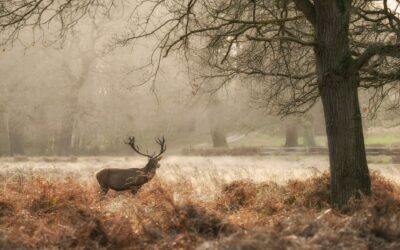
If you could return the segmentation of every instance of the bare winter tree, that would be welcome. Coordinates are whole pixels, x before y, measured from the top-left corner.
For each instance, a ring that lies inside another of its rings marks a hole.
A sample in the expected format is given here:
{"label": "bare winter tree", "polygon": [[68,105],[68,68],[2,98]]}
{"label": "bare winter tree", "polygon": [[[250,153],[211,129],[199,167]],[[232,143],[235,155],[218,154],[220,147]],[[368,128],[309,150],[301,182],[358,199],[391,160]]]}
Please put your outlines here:
{"label": "bare winter tree", "polygon": [[84,42],[89,43],[86,49],[82,49],[78,38],[75,38],[75,41],[72,41],[70,46],[78,50],[80,62],[80,67],[79,72],[74,72],[73,65],[68,63],[67,59],[63,59],[62,66],[69,82],[67,97],[67,107],[61,125],[61,129],[57,139],[56,146],[59,154],[64,155],[70,155],[75,148],[74,137],[76,131],[76,127],[80,109],[79,104],[79,94],[87,82],[94,64],[99,57],[99,52],[97,52],[95,48],[96,42],[100,39],[103,34],[96,23],[96,20],[93,19],[91,28],[88,32],[89,34]]}
{"label": "bare winter tree", "polygon": [[[263,98],[274,111],[283,114],[307,111],[320,97],[323,104],[328,138],[331,172],[332,206],[342,208],[352,196],[357,196],[361,193],[368,195],[371,191],[371,186],[366,158],[358,93],[360,87],[378,89],[383,86],[395,82],[395,78],[388,77],[397,72],[384,72],[390,68],[395,68],[400,47],[395,38],[393,42],[385,40],[390,35],[397,36],[398,15],[387,7],[387,1],[382,1],[380,6],[376,1],[348,1],[344,0],[330,1],[317,0],[271,1],[216,1],[188,0],[183,3],[175,1],[157,1],[151,11],[143,31],[122,39],[124,43],[146,36],[156,34],[161,35],[161,53],[167,55],[175,50],[185,49],[201,56],[198,50],[208,50],[208,56],[203,58],[213,71],[205,77],[221,77],[221,85],[240,75],[257,77],[264,82]],[[157,22],[153,18],[166,9],[168,13]]]}
{"label": "bare winter tree", "polygon": [[285,139],[285,147],[296,147],[299,145],[298,142],[298,136],[299,118],[297,117],[293,117],[286,122]]}
{"label": "bare winter tree", "polygon": [[213,143],[214,148],[215,147],[228,147],[228,143],[226,137],[226,133],[225,133],[223,125],[221,121],[221,115],[223,115],[222,106],[222,104],[218,97],[215,95],[211,97],[208,106],[208,114],[207,114],[209,122],[211,138]]}
{"label": "bare winter tree", "polygon": [[[350,197],[372,193],[366,158],[358,93],[359,88],[369,88],[380,92],[397,91],[396,84],[399,77],[400,35],[400,18],[396,11],[388,6],[388,0],[312,0],[276,0],[270,1],[252,0],[248,1],[234,0],[186,0],[182,1],[142,0],[132,14],[134,25],[133,32],[121,38],[120,43],[124,45],[141,38],[155,35],[159,39],[157,63],[158,59],[175,51],[185,51],[187,57],[198,56],[208,63],[208,72],[197,79],[220,78],[221,82],[215,89],[239,76],[249,77],[263,83],[262,99],[271,110],[281,114],[307,111],[320,97],[323,103],[328,141],[331,171],[332,205],[341,208],[345,206]],[[61,30],[66,30],[83,16],[97,12],[101,9],[106,10],[116,3],[112,1],[88,0],[64,0],[52,1],[35,0],[29,1],[3,1],[0,12],[0,27],[8,39],[14,39],[22,27],[55,22]],[[201,88],[203,83],[194,85]]]}

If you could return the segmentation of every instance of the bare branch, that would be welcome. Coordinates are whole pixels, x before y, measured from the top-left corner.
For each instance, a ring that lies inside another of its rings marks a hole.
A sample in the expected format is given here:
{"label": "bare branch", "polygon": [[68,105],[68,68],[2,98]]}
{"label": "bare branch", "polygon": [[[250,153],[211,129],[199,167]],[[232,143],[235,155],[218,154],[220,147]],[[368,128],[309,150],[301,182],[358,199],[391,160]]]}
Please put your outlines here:
{"label": "bare branch", "polygon": [[358,70],[364,66],[371,58],[377,55],[384,56],[399,58],[400,58],[400,44],[393,45],[387,44],[388,45],[382,44],[374,44],[372,45],[371,45],[365,50],[363,54],[356,59],[354,63],[354,69]]}
{"label": "bare branch", "polygon": [[249,36],[250,35],[246,36],[249,40],[260,41],[270,42],[277,41],[288,41],[293,42],[306,46],[317,46],[317,43],[308,41],[306,41],[293,37],[286,36],[269,38],[261,37],[257,37]]}
{"label": "bare branch", "polygon": [[309,22],[314,26],[316,25],[316,15],[315,11],[314,6],[309,0],[293,0],[298,9],[303,12],[303,13]]}

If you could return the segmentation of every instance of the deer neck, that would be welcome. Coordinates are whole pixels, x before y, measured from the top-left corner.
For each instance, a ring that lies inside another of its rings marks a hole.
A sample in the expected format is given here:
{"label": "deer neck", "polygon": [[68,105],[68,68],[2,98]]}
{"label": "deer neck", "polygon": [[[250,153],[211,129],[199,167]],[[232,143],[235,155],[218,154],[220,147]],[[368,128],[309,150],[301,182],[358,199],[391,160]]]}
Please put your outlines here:
{"label": "deer neck", "polygon": [[152,164],[148,163],[143,169],[146,173],[154,172],[156,171],[156,167]]}

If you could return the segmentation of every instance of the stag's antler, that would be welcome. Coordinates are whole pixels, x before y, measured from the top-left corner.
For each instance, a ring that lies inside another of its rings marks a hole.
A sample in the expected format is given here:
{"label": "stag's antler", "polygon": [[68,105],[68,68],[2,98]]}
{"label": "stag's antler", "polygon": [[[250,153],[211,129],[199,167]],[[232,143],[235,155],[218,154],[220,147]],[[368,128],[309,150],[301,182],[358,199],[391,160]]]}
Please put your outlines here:
{"label": "stag's antler", "polygon": [[140,155],[150,158],[153,158],[155,153],[153,155],[145,154],[141,152],[140,153],[140,149],[138,145],[135,145],[135,137],[131,136],[133,137],[129,137],[127,142],[124,143],[128,145],[129,145],[134,151]]}
{"label": "stag's antler", "polygon": [[159,137],[156,141],[158,145],[159,144],[161,148],[160,151],[160,153],[153,157],[156,158],[158,157],[166,151],[166,147],[164,135],[161,140]]}

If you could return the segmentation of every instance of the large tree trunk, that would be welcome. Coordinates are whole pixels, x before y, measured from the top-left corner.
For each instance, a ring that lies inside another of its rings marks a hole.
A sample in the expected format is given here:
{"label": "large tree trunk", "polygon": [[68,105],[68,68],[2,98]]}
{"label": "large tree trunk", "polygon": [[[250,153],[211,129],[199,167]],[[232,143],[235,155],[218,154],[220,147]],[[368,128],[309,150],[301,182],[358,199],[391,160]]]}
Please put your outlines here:
{"label": "large tree trunk", "polygon": [[366,157],[358,95],[359,77],[358,72],[352,68],[353,60],[349,49],[348,30],[351,2],[340,0],[335,1],[317,0],[315,4],[316,16],[316,37],[318,45],[316,51],[318,81],[320,93],[324,109],[330,160],[331,182],[331,199],[333,207],[343,208],[352,196],[358,197],[361,193],[368,195],[372,192]]}
{"label": "large tree trunk", "polygon": [[59,155],[69,155],[74,152],[73,143],[74,125],[76,121],[76,114],[78,111],[78,100],[79,90],[72,86],[71,89],[69,96],[68,95],[67,108],[62,119],[61,129],[58,136],[56,145],[57,149]]}
{"label": "large tree trunk", "polygon": [[10,154],[10,145],[9,138],[8,119],[8,115],[4,110],[0,110],[0,156],[5,156]]}
{"label": "large tree trunk", "polygon": [[363,134],[361,117],[358,99],[357,88],[353,86],[354,82],[342,81],[338,81],[338,79],[325,79],[326,83],[333,84],[337,87],[331,86],[321,90],[321,95],[324,107],[330,159],[332,198],[332,204],[340,208],[344,206],[352,195],[359,196],[360,192],[368,195],[371,191],[371,187],[366,157]]}
{"label": "large tree trunk", "polygon": [[62,121],[62,126],[59,134],[57,140],[56,147],[59,155],[68,155],[70,154],[72,150],[71,145],[73,130],[73,119],[74,121],[73,115],[68,112],[68,114],[64,115],[64,117]]}
{"label": "large tree trunk", "polygon": [[228,143],[227,141],[224,127],[222,123],[221,117],[223,117],[224,113],[222,109],[222,105],[217,96],[213,96],[208,106],[208,116],[210,128],[210,132],[214,147],[228,147]]}
{"label": "large tree trunk", "polygon": [[316,145],[314,133],[314,125],[313,116],[308,114],[302,117],[303,133],[303,143],[305,147],[315,147]]}
{"label": "large tree trunk", "polygon": [[22,118],[17,114],[11,114],[9,118],[9,130],[10,150],[10,154],[13,155],[22,155],[25,153],[24,146],[23,122],[21,120]]}
{"label": "large tree trunk", "polygon": [[91,52],[85,54],[82,59],[81,68],[80,72],[78,77],[75,76],[71,69],[71,66],[66,63],[65,61],[63,62],[66,73],[71,85],[67,98],[66,102],[67,104],[67,108],[63,117],[62,120],[61,130],[56,143],[57,147],[58,154],[63,155],[68,155],[75,152],[76,147],[76,143],[74,143],[74,130],[78,119],[77,114],[79,110],[79,94],[82,88],[86,82],[90,74],[90,69],[96,58],[96,54],[94,50],[89,51]]}
{"label": "large tree trunk", "polygon": [[286,134],[285,147],[297,147],[298,145],[298,136],[297,125],[294,121],[290,121],[286,126]]}
{"label": "large tree trunk", "polygon": [[5,85],[6,84],[0,84],[0,156],[5,156],[10,154],[10,150],[9,131],[9,113],[8,106],[9,102],[8,95],[8,90]]}
{"label": "large tree trunk", "polygon": [[228,145],[225,134],[220,128],[214,128],[216,127],[212,128],[211,129],[211,135],[214,147],[228,147]]}
{"label": "large tree trunk", "polygon": [[48,129],[46,128],[49,128],[47,123],[44,121],[48,120],[46,116],[46,113],[44,108],[39,108],[35,114],[35,123],[39,121],[40,125],[36,133],[33,134],[33,139],[32,144],[33,148],[32,149],[32,153],[36,155],[45,155],[47,150],[47,146],[49,139]]}

